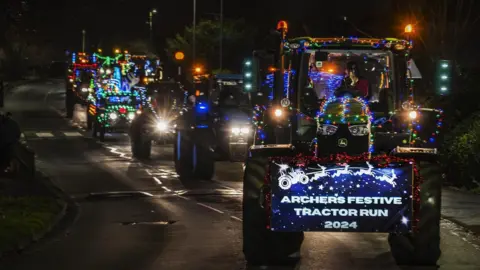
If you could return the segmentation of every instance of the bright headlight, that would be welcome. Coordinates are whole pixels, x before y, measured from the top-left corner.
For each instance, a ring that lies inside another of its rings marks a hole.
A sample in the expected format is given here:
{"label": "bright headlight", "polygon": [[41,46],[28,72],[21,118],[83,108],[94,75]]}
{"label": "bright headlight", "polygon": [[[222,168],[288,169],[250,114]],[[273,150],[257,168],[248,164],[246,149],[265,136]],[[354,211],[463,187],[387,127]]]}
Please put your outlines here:
{"label": "bright headlight", "polygon": [[116,113],[112,112],[111,114],[110,112],[110,116],[109,114],[110,119],[114,120],[118,118],[118,115]]}
{"label": "bright headlight", "polygon": [[317,129],[317,133],[321,135],[325,135],[329,136],[335,134],[338,128],[337,126],[331,125],[321,124]]}
{"label": "bright headlight", "polygon": [[409,114],[410,119],[416,119],[417,117],[417,112],[415,111],[411,111]]}
{"label": "bright headlight", "polygon": [[231,130],[232,133],[236,135],[236,134],[240,134],[241,130],[241,129],[237,127],[233,127]]}
{"label": "bright headlight", "polygon": [[280,109],[276,109],[274,113],[276,117],[281,117],[283,113],[284,112]]}
{"label": "bright headlight", "polygon": [[81,91],[83,92],[87,92],[90,90],[87,88],[82,88]]}
{"label": "bright headlight", "polygon": [[243,128],[241,128],[240,131],[242,134],[248,134],[250,130],[249,128],[245,127]]}
{"label": "bright headlight", "polygon": [[355,136],[365,136],[369,134],[370,130],[369,125],[351,125],[353,126],[349,126],[349,130],[352,135]]}
{"label": "bright headlight", "polygon": [[133,120],[135,117],[135,113],[131,112],[128,113],[128,118],[129,120]]}
{"label": "bright headlight", "polygon": [[162,131],[166,131],[168,128],[168,123],[167,123],[164,121],[159,121],[157,124],[157,130]]}
{"label": "bright headlight", "polygon": [[111,74],[112,73],[111,69],[107,69],[106,72],[106,74]]}

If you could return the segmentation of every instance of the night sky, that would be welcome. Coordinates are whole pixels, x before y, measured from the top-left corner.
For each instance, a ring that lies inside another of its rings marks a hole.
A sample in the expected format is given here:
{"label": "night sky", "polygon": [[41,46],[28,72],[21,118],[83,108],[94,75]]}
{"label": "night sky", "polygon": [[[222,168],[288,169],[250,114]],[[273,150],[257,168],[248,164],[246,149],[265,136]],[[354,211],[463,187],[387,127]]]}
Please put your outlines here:
{"label": "night sky", "polygon": [[[72,1],[56,0],[30,0],[31,10],[29,16],[39,35],[53,43],[60,49],[79,49],[81,45],[81,30],[85,29],[87,33],[87,46],[120,47],[126,42],[133,39],[148,39],[148,11],[155,7],[158,12],[154,19],[155,43],[161,46],[165,39],[181,31],[187,25],[191,25],[193,18],[193,0],[156,1],[150,0],[119,0],[115,1],[95,0]],[[244,18],[249,23],[256,26],[261,34],[266,33],[275,26],[278,20],[283,19],[289,21],[292,35],[342,35],[359,34],[340,22],[341,15],[346,15],[364,31],[373,31],[371,35],[381,35],[390,30],[390,23],[392,8],[391,0],[366,0],[358,1],[344,0],[334,1],[300,0],[294,1],[290,6],[280,6],[279,1],[267,0],[246,0],[240,1],[224,0],[224,18]],[[220,0],[213,0],[207,1],[197,0],[197,20],[204,19],[215,19],[215,14],[220,13]]]}

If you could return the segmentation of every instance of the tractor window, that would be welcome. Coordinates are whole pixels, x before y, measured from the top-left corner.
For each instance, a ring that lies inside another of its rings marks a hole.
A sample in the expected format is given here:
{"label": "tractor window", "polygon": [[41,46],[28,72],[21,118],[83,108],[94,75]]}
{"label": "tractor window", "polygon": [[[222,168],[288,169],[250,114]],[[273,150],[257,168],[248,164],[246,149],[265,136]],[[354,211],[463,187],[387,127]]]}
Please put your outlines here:
{"label": "tractor window", "polygon": [[223,107],[242,107],[249,106],[249,102],[248,95],[244,93],[243,84],[238,81],[230,80],[232,81],[223,81],[219,80],[216,84],[216,87],[215,91],[218,99],[218,106]]}
{"label": "tractor window", "polygon": [[391,90],[390,67],[391,59],[388,52],[372,50],[354,50],[350,51],[344,50],[323,50],[329,53],[327,61],[316,61],[314,51],[312,51],[309,66],[309,79],[319,99],[327,99],[334,96],[335,91],[339,91],[343,89],[353,89],[361,94],[375,107],[383,109],[388,103]]}

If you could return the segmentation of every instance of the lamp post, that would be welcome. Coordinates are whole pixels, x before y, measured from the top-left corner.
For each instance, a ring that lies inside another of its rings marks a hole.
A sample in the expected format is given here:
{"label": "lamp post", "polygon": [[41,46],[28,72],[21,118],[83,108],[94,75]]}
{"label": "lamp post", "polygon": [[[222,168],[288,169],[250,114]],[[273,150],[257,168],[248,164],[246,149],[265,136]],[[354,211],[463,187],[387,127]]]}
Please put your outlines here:
{"label": "lamp post", "polygon": [[194,64],[196,61],[196,0],[193,0],[193,21],[192,44],[192,58]]}
{"label": "lamp post", "polygon": [[153,17],[157,12],[157,10],[155,9],[153,9],[149,11],[149,20],[148,25],[149,23],[150,40],[153,47]]}
{"label": "lamp post", "polygon": [[82,51],[84,54],[85,50],[85,37],[86,31],[84,30],[82,30]]}
{"label": "lamp post", "polygon": [[220,72],[222,71],[223,67],[223,0],[220,0],[220,47],[219,51],[220,63]]}

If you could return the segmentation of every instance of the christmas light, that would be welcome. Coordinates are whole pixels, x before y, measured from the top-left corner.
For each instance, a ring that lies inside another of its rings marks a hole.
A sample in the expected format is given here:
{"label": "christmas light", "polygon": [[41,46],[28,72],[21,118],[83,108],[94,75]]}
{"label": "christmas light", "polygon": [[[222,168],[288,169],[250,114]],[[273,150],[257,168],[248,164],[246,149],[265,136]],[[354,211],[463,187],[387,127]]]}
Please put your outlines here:
{"label": "christmas light", "polygon": [[326,177],[334,179],[336,178],[340,178],[345,175],[350,175],[359,176],[368,175],[377,180],[387,183],[394,187],[398,184],[394,181],[398,178],[394,169],[389,170],[387,169],[376,169],[367,161],[366,163],[367,167],[352,167],[347,164],[340,169],[336,168],[332,169],[319,165],[320,169],[314,168],[309,168],[309,171],[314,171],[312,172],[306,173],[300,170],[295,170],[287,164],[275,164],[280,167],[279,187],[285,190],[290,189],[292,185],[299,183],[305,185],[309,184],[309,183]]}

